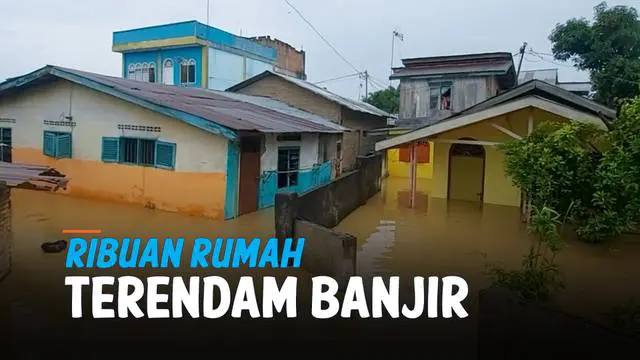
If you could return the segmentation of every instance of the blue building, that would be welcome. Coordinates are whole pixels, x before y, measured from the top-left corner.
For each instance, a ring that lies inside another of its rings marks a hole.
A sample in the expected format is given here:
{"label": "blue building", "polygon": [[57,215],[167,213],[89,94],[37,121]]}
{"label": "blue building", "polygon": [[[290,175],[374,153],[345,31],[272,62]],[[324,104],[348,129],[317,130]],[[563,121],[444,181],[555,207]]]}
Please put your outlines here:
{"label": "blue building", "polygon": [[[273,39],[241,37],[195,21],[182,22],[114,32],[112,50],[123,54],[122,73],[124,78],[163,84],[205,88],[217,90],[224,90],[238,83],[268,70],[291,72],[304,74],[304,52],[299,52],[283,42]],[[295,54],[300,54],[299,58],[303,62],[301,67],[299,61],[290,61]]]}

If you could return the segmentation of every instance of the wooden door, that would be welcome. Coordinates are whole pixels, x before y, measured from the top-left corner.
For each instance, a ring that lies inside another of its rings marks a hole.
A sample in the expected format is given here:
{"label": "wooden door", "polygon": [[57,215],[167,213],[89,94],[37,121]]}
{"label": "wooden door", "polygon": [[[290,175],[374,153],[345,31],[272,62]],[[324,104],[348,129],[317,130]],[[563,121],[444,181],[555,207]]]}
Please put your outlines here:
{"label": "wooden door", "polygon": [[451,147],[449,162],[449,178],[448,195],[449,199],[479,202],[483,202],[485,154],[483,147],[476,145],[456,144]]}
{"label": "wooden door", "polygon": [[241,139],[241,143],[239,187],[238,191],[239,195],[239,211],[238,216],[257,211],[258,207],[260,173],[261,141],[261,137],[249,137]]}

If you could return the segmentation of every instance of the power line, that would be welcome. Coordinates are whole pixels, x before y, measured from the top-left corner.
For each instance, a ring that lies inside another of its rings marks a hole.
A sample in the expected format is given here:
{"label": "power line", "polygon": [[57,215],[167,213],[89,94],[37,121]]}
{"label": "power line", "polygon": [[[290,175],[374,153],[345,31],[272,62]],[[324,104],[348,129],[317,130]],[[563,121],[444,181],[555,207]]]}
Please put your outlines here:
{"label": "power line", "polygon": [[358,72],[356,73],[355,73],[338,77],[328,79],[316,82],[313,84],[318,84],[335,81],[344,79],[352,77],[361,75],[362,74]]}
{"label": "power line", "polygon": [[[575,69],[575,67],[573,66],[562,63],[557,63],[557,62],[545,59],[542,55],[552,56],[554,55],[549,54],[541,53],[534,51],[530,49],[528,53],[535,56],[538,58],[543,61],[554,65],[561,66],[568,68]],[[612,79],[614,79],[632,84],[640,85],[640,82],[639,82],[613,76],[606,75],[608,76],[603,76],[601,77]]]}
{"label": "power line", "polygon": [[359,73],[361,72],[357,68],[351,63],[332,45],[315,27],[310,21],[306,19],[304,15],[293,5],[287,0],[284,0],[286,4],[290,7],[300,16],[302,20],[306,22],[313,31],[332,49],[340,58],[354,70]]}

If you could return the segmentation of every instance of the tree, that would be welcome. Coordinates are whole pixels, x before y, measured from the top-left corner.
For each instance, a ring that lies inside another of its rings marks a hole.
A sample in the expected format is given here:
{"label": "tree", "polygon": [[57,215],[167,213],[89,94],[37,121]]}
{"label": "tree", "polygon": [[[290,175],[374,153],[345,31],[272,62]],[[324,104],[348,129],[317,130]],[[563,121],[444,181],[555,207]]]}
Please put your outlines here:
{"label": "tree", "polygon": [[528,197],[534,208],[548,207],[566,217],[574,227],[579,238],[588,242],[600,242],[614,238],[634,228],[640,218],[640,136],[640,96],[621,105],[619,117],[612,125],[613,129],[608,132],[583,123],[572,122],[565,124],[542,124],[529,136],[521,141],[514,141],[503,144],[500,148],[506,153],[505,170],[515,183]]}
{"label": "tree", "polygon": [[391,86],[389,88],[371,93],[364,101],[378,108],[391,114],[397,114],[399,110],[399,101],[400,97],[399,90]]}
{"label": "tree", "polygon": [[594,18],[592,23],[584,18],[573,18],[562,24],[557,24],[549,37],[553,45],[552,51],[555,59],[563,61],[572,61],[577,69],[588,71],[596,93],[595,100],[607,106],[614,108],[620,106],[620,101],[640,95],[640,21],[637,10],[633,7],[621,6],[608,7],[607,2],[602,2],[594,8]]}

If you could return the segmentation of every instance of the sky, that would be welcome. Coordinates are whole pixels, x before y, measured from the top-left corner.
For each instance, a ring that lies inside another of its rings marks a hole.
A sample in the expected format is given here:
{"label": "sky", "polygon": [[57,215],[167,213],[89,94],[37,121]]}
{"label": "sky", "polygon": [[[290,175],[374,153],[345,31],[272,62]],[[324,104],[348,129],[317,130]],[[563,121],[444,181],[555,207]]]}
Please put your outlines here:
{"label": "sky", "polygon": [[[397,30],[405,36],[403,41],[396,40],[394,48],[394,66],[400,66],[402,58],[499,51],[516,53],[525,40],[534,52],[551,53],[551,45],[547,37],[555,25],[574,17],[592,18],[593,8],[599,0],[539,0],[535,1],[501,0],[288,0],[346,60],[337,55],[284,0],[211,0],[207,16],[207,0],[20,0],[16,1],[2,0],[0,6],[0,80],[28,73],[47,64],[62,66],[121,77],[121,55],[111,51],[112,32],[120,30],[188,20],[197,20],[236,34],[246,36],[270,35],[306,51],[308,81],[317,82],[365,71],[372,75],[368,91],[374,91],[388,85],[391,64],[393,31]],[[558,68],[560,81],[588,81],[588,74],[574,70],[569,63],[553,64],[548,56],[538,57],[528,54],[522,63],[522,70]],[[327,89],[354,99],[364,95],[364,86],[358,76],[322,83]],[[628,5],[640,8],[640,0],[608,1],[609,5]]]}

